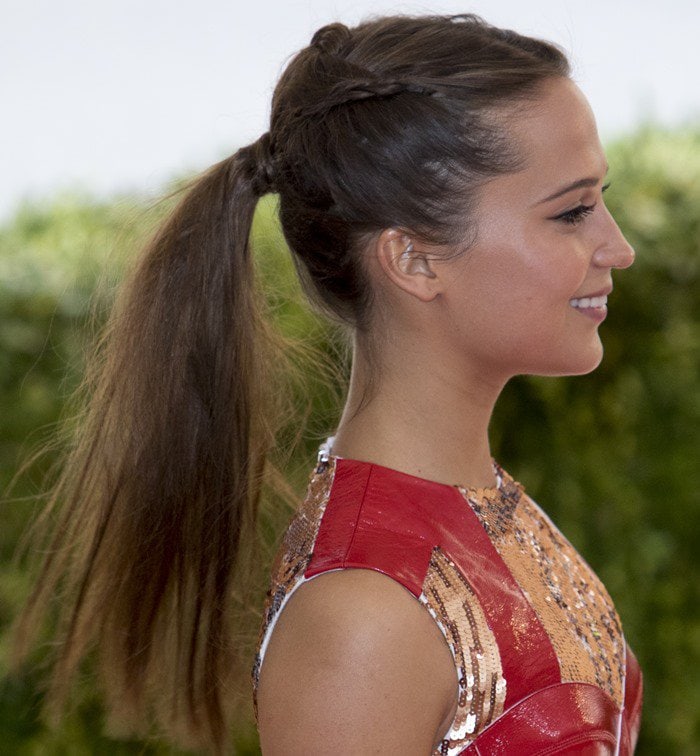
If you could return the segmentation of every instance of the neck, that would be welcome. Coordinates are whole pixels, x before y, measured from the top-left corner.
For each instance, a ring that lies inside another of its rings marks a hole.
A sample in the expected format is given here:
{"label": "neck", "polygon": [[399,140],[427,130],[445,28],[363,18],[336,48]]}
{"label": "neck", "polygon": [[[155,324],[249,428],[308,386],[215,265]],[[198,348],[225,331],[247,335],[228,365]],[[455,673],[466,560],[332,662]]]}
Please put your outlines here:
{"label": "neck", "polygon": [[[340,456],[373,462],[417,476],[444,483],[478,487],[495,485],[488,435],[488,426],[496,400],[504,383],[488,381],[467,366],[444,360],[427,359],[424,352],[411,353],[402,348],[400,360],[383,359],[372,387],[368,388],[369,366],[356,342],[348,396],[335,436],[333,452]],[[369,400],[361,401],[368,390]]]}

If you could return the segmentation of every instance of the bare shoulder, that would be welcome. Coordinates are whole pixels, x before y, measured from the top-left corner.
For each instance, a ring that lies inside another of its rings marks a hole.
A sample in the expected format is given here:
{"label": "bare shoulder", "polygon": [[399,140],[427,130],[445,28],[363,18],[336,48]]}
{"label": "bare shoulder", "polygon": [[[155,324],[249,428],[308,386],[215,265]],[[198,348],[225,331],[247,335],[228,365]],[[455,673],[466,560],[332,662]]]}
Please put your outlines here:
{"label": "bare shoulder", "polygon": [[383,574],[368,569],[349,569],[322,574],[301,586],[289,600],[272,633],[261,670],[258,692],[259,726],[263,756],[312,756],[323,754],[400,754],[428,756],[451,722],[456,703],[457,683],[453,659],[441,632],[428,613],[404,587]]}

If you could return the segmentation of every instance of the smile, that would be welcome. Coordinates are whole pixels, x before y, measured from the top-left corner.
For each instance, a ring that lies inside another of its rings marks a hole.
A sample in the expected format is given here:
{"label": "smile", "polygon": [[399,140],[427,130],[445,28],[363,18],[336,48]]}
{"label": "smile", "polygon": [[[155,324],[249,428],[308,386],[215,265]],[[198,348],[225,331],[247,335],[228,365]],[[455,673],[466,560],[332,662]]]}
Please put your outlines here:
{"label": "smile", "polygon": [[606,294],[601,296],[589,297],[585,297],[578,299],[571,299],[570,303],[572,307],[580,309],[599,308],[607,307],[607,298]]}

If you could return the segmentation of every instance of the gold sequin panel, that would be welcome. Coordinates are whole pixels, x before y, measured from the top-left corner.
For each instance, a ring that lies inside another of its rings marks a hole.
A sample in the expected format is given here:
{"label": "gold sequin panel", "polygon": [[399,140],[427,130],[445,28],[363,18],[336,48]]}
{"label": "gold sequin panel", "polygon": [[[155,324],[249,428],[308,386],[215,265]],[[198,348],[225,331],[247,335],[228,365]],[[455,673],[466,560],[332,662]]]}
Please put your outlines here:
{"label": "gold sequin panel", "polygon": [[622,706],[625,648],[620,621],[610,597],[601,582],[587,564],[536,503],[525,494],[510,478],[503,489],[476,496],[467,489],[459,488],[474,511],[548,633],[559,662],[563,681],[577,681],[597,685],[612,697],[618,706]]}
{"label": "gold sequin panel", "polygon": [[318,533],[322,516],[328,501],[335,473],[335,459],[331,458],[328,463],[323,465],[311,473],[305,499],[293,517],[277,555],[272,569],[271,588],[267,593],[258,643],[258,649],[252,673],[254,704],[257,716],[257,691],[263,651],[263,642],[271,631],[278,614],[285,600],[303,580],[304,573],[311,558],[314,543]]}
{"label": "gold sequin panel", "polygon": [[455,661],[458,679],[458,700],[456,714],[449,732],[434,752],[435,756],[451,756],[458,753],[467,745],[488,725],[503,712],[506,689],[498,647],[479,602],[470,585],[449,557],[438,547],[434,547],[420,598],[437,623],[446,639]]}

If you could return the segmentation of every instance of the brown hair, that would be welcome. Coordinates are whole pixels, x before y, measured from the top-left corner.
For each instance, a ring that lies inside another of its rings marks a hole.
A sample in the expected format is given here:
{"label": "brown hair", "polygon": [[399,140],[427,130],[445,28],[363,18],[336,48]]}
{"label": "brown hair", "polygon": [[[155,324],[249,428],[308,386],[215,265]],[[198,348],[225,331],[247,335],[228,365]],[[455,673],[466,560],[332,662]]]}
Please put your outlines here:
{"label": "brown hair", "polygon": [[89,410],[48,504],[51,538],[38,580],[18,625],[21,657],[60,585],[60,634],[49,701],[61,702],[85,652],[96,646],[109,712],[134,723],[153,715],[164,731],[179,742],[219,751],[225,747],[231,712],[226,690],[235,652],[232,587],[242,548],[254,538],[257,507],[276,427],[274,338],[261,311],[248,238],[257,198],[268,192],[278,193],[281,225],[307,294],[326,314],[364,335],[371,331],[373,300],[360,253],[370,237],[388,227],[402,227],[434,243],[464,245],[470,233],[468,212],[480,181],[517,167],[519,157],[495,113],[532,98],[545,78],[569,75],[566,57],[553,45],[491,26],[471,14],[445,17],[384,17],[349,28],[337,23],[321,28],[288,65],[274,92],[269,133],[198,177],[145,250],[117,302],[87,382],[91,395]]}

